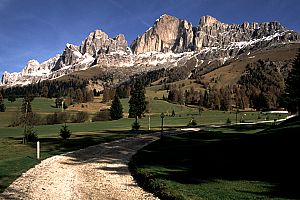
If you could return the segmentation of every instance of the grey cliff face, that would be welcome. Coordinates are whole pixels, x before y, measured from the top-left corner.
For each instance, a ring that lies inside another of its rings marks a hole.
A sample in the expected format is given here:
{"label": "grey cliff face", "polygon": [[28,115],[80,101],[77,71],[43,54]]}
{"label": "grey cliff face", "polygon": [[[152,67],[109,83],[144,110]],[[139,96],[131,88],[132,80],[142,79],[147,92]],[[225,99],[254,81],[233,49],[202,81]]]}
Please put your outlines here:
{"label": "grey cliff face", "polygon": [[83,41],[81,46],[79,47],[79,51],[83,54],[88,53],[94,57],[101,53],[107,53],[121,51],[126,51],[128,45],[124,35],[122,34],[121,34],[114,38],[109,38],[107,34],[100,30],[96,30],[95,32],[90,33],[88,37]]}
{"label": "grey cliff face", "polygon": [[154,26],[147,31],[140,37],[135,40],[131,46],[133,53],[137,54],[154,51],[161,52],[168,52],[170,51],[178,53],[191,50],[193,42],[193,31],[192,24],[184,20],[179,19],[175,17],[167,15],[163,15],[155,22]]}
{"label": "grey cliff face", "polygon": [[299,40],[299,34],[293,31],[289,31],[278,22],[252,23],[245,22],[241,25],[235,24],[225,24],[210,16],[205,16],[201,17],[198,27],[193,27],[192,24],[184,20],[181,20],[175,17],[164,15],[154,24],[154,26],[147,31],[140,37],[135,40],[131,46],[134,53],[137,54],[154,51],[161,52],[169,52],[178,53],[190,51],[200,51],[205,48],[210,47],[227,47],[235,43],[242,42],[249,42],[261,44],[260,39],[269,41],[269,43],[276,42],[286,42]]}
{"label": "grey cliff face", "polygon": [[245,54],[249,55],[257,49],[271,48],[293,42],[300,42],[300,38],[299,33],[289,30],[282,26],[279,22],[253,23],[246,22],[242,24],[225,24],[210,16],[202,16],[197,27],[193,27],[193,25],[187,21],[168,15],[163,15],[156,21],[152,27],[134,41],[130,49],[123,33],[111,39],[105,32],[98,30],[91,33],[82,42],[80,46],[67,44],[62,54],[54,57],[40,64],[34,60],[29,61],[22,71],[18,73],[4,73],[2,79],[2,85],[8,86],[29,84],[38,81],[48,79],[52,79],[69,74],[75,71],[84,70],[93,66],[97,66],[109,73],[111,73],[121,81],[126,77],[139,73],[156,69],[185,66],[188,60],[197,60],[191,65],[195,72],[201,70],[206,66],[202,63],[217,62],[219,66],[241,54]]}
{"label": "grey cliff face", "polygon": [[247,42],[264,38],[277,35],[277,39],[281,41],[295,40],[299,39],[299,35],[296,33],[290,32],[290,34],[285,34],[288,30],[282,26],[279,22],[273,22],[259,23],[261,24],[255,22],[251,23],[245,22],[241,25],[233,24],[225,24],[210,16],[203,16],[200,20],[195,37],[195,49],[200,50],[206,47],[224,47],[237,42]]}

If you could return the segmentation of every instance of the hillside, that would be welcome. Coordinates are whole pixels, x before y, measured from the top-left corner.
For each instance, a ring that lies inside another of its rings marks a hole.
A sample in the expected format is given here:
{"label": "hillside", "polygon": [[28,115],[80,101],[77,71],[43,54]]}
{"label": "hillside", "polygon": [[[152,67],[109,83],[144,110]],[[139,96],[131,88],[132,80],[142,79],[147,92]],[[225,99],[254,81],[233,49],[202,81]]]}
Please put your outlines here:
{"label": "hillside", "polygon": [[[216,85],[219,87],[226,85],[232,85],[236,84],[245,70],[247,65],[253,63],[257,62],[258,60],[267,61],[271,61],[277,64],[279,68],[283,71],[283,76],[287,79],[287,73],[290,67],[292,62],[295,58],[299,48],[300,48],[300,43],[294,43],[296,44],[291,44],[273,49],[262,49],[254,52],[248,55],[242,55],[234,59],[227,62],[217,69],[202,75],[201,80],[212,85]],[[283,67],[288,67],[284,69]]]}

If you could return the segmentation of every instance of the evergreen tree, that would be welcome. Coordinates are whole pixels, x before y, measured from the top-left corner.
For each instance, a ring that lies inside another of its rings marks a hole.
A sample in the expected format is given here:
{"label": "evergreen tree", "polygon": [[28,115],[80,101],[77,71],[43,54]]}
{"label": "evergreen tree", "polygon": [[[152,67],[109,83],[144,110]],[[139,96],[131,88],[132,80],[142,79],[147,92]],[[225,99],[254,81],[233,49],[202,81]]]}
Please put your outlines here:
{"label": "evergreen tree", "polygon": [[286,86],[285,93],[283,97],[283,99],[285,103],[289,108],[290,110],[299,112],[300,102],[300,86],[299,88],[300,82],[300,50],[299,48],[298,53],[293,63],[291,71],[290,70],[288,78],[286,81]]}
{"label": "evergreen tree", "polygon": [[129,117],[131,118],[135,117],[137,120],[137,117],[141,118],[141,117],[144,112],[146,108],[145,93],[144,87],[143,86],[140,80],[137,79],[135,83],[134,88],[132,92],[132,95],[129,101]]}
{"label": "evergreen tree", "polygon": [[4,103],[2,102],[4,102],[2,94],[0,92],[0,112],[5,112],[6,109]]}
{"label": "evergreen tree", "polygon": [[78,103],[82,103],[84,99],[82,90],[79,88],[75,90],[75,101]]}
{"label": "evergreen tree", "polygon": [[23,99],[21,107],[21,113],[26,116],[27,114],[32,112],[31,102],[33,101],[33,97],[28,95],[26,95]]}
{"label": "evergreen tree", "polygon": [[11,103],[16,101],[16,99],[15,95],[9,95],[8,100],[8,101],[12,102]]}
{"label": "evergreen tree", "polygon": [[33,124],[35,123],[34,113],[33,115],[31,103],[33,101],[34,97],[31,95],[26,95],[23,100],[21,107],[21,113],[20,118],[21,126],[23,123],[24,127],[24,143],[28,142],[32,142],[37,141],[38,137],[35,131],[34,132],[34,128]]}
{"label": "evergreen tree", "polygon": [[63,125],[61,129],[60,128],[60,132],[59,135],[65,140],[69,138],[70,138],[71,134],[71,131],[69,130],[67,125],[65,125],[67,124]]}
{"label": "evergreen tree", "polygon": [[113,98],[112,104],[110,110],[110,115],[112,120],[117,120],[122,118],[123,116],[123,108],[119,98],[118,95],[115,95],[114,100]]}
{"label": "evergreen tree", "polygon": [[47,98],[48,96],[49,91],[48,86],[44,86],[42,89],[41,96]]}

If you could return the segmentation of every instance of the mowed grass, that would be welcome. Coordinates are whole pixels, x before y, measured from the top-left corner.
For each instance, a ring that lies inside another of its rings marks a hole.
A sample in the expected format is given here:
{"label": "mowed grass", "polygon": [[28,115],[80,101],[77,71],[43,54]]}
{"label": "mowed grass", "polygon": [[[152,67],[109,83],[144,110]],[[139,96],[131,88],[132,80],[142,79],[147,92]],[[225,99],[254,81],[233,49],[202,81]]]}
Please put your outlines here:
{"label": "mowed grass", "polygon": [[[42,160],[51,156],[67,152],[84,148],[101,143],[132,136],[134,135],[127,132],[116,131],[104,132],[96,131],[100,128],[85,126],[82,123],[80,129],[75,126],[69,128],[71,129],[73,135],[67,140],[63,140],[58,136],[59,130],[61,125],[53,126],[41,126],[36,129],[38,133],[41,146],[41,160]],[[27,170],[40,162],[40,161],[36,159],[36,143],[22,144],[22,129],[14,129],[15,132],[11,135],[4,134],[0,128],[0,192],[1,192],[19,176]],[[9,130],[13,128],[8,128]]]}
{"label": "mowed grass", "polygon": [[[89,122],[81,123],[67,123],[68,126],[72,133],[72,137],[67,141],[63,141],[59,136],[59,130],[63,124],[34,126],[34,129],[38,135],[41,145],[41,155],[42,159],[55,155],[74,150],[83,148],[103,142],[135,135],[131,131],[131,125],[135,119],[124,118],[116,121]],[[24,172],[40,162],[36,160],[35,144],[22,145],[22,140],[24,128],[20,127],[8,127],[13,117],[21,105],[23,99],[18,99],[14,102],[10,102],[4,101],[7,108],[6,112],[0,114],[0,192],[4,190],[9,184]],[[161,122],[160,113],[165,112],[164,125],[165,129],[170,129],[186,127],[187,123],[193,118],[196,120],[199,126],[210,124],[224,124],[229,117],[233,122],[235,118],[235,113],[215,111],[204,111],[199,115],[198,109],[177,104],[173,104],[165,101],[151,99],[150,125],[152,131],[160,130],[161,126]],[[62,110],[54,107],[55,103],[55,99],[35,98],[32,104],[33,111],[44,116],[48,114],[61,111]],[[145,117],[139,120],[141,127],[141,131],[148,130],[149,124],[149,119],[147,113]],[[129,99],[121,99],[123,106],[124,112],[128,112],[128,103]],[[257,119],[259,113],[247,113],[249,121]],[[176,113],[175,117],[171,117],[172,109]],[[97,111],[93,111],[92,114]]]}
{"label": "mowed grass", "polygon": [[133,174],[141,186],[153,192],[163,199],[300,199],[300,193],[299,187],[300,173],[299,171],[300,167],[298,160],[300,150],[299,139],[300,118],[294,118],[277,126],[255,134],[236,133],[234,129],[231,134],[228,127],[226,133],[219,130],[190,133],[174,136],[168,136],[145,147],[136,154],[132,160],[130,166]]}
{"label": "mowed grass", "polygon": [[[59,136],[59,131],[62,125],[62,124],[51,125],[35,126],[34,129],[38,135],[41,146],[41,160],[51,156],[66,152],[88,147],[89,146],[135,135],[128,133],[131,125],[123,120],[120,120],[116,123],[112,121],[104,122],[67,124],[72,133],[71,138],[66,141],[62,140]],[[34,143],[22,144],[22,140],[24,128],[20,127],[7,127],[11,122],[12,118],[21,105],[23,99],[18,99],[14,102],[4,102],[7,108],[6,112],[0,114],[0,192],[1,192],[20,175],[27,170],[40,162],[36,158],[36,144]],[[54,108],[54,99],[35,98],[32,104],[33,111],[43,115],[49,114],[57,111],[60,112],[60,109]]]}
{"label": "mowed grass", "polygon": [[[15,102],[10,102],[5,99],[4,103],[6,107],[6,112],[0,112],[0,127],[8,127],[12,122],[13,118],[18,110],[20,109],[22,102],[23,99],[21,98],[17,98]],[[41,98],[36,97],[31,104],[32,104],[32,111],[40,114],[44,117],[47,113],[48,114],[61,111],[61,109],[53,107],[55,106],[55,99]]]}

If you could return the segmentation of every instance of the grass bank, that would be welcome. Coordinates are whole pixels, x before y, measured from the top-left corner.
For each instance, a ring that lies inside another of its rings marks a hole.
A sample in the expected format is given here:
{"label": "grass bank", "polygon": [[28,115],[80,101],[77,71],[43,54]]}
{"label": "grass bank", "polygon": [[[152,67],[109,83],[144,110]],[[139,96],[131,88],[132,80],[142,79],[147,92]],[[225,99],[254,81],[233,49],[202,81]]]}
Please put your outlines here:
{"label": "grass bank", "polygon": [[161,140],[155,142],[144,148],[134,156],[130,164],[131,170],[134,176],[141,186],[153,192],[163,199],[300,199],[300,194],[298,184],[300,178],[298,158],[300,150],[299,141],[299,136],[300,120],[297,118],[276,127],[254,134],[237,133],[235,129],[231,134],[227,128],[226,132],[215,130],[198,132],[166,137]]}

